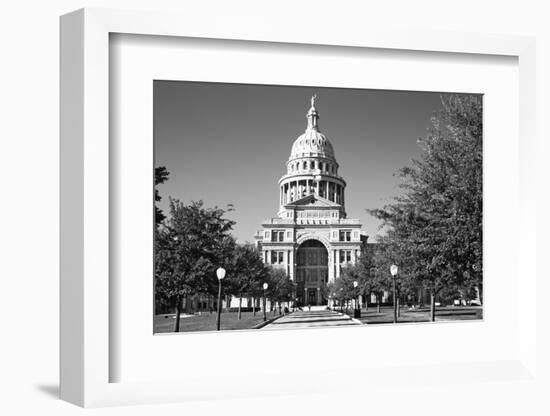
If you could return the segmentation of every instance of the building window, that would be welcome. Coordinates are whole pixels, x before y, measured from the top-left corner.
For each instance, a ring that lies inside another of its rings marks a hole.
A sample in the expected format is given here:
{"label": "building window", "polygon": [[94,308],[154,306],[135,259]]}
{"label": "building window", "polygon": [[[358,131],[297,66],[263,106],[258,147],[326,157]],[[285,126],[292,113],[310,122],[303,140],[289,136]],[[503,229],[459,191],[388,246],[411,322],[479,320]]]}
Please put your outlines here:
{"label": "building window", "polygon": [[271,264],[284,264],[284,252],[282,251],[272,251],[271,254]]}
{"label": "building window", "polygon": [[271,241],[274,242],[283,242],[284,240],[284,231],[282,230],[273,230],[271,234]]}
{"label": "building window", "polygon": [[310,169],[314,169],[315,167],[315,163],[316,162],[312,161],[310,163]]}
{"label": "building window", "polygon": [[307,163],[305,160],[303,163],[303,169],[306,170],[307,168]]}
{"label": "building window", "polygon": [[339,236],[339,241],[343,241],[350,242],[351,240],[351,231],[342,231],[341,229]]}
{"label": "building window", "polygon": [[350,263],[351,261],[351,250],[340,250],[340,263],[343,264]]}

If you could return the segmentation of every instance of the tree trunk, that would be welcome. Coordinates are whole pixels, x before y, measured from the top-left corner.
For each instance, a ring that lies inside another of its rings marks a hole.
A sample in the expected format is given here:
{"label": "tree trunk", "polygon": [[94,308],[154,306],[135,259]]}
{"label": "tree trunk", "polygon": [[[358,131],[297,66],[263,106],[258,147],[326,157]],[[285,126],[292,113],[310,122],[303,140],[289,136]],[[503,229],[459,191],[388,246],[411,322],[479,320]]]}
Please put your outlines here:
{"label": "tree trunk", "polygon": [[363,302],[365,307],[365,311],[368,312],[368,309],[369,295],[366,295],[364,299],[366,300]]}
{"label": "tree trunk", "polygon": [[238,320],[241,320],[241,310],[242,298],[242,294],[240,294],[239,298],[238,315]]}
{"label": "tree trunk", "polygon": [[279,311],[279,315],[282,315],[282,310],[281,303],[279,300],[278,305]]}
{"label": "tree trunk", "polygon": [[252,297],[253,314],[253,316],[256,316],[256,301],[255,297]]}
{"label": "tree trunk", "polygon": [[377,301],[377,313],[380,313],[381,311],[380,298],[380,294],[378,294],[376,295]]}
{"label": "tree trunk", "polygon": [[179,332],[180,330],[180,318],[182,305],[181,298],[179,297],[177,297],[176,304],[176,316],[174,332]]}
{"label": "tree trunk", "polygon": [[435,320],[435,315],[436,311],[435,306],[435,294],[436,293],[432,292],[430,294],[430,319],[433,323]]}

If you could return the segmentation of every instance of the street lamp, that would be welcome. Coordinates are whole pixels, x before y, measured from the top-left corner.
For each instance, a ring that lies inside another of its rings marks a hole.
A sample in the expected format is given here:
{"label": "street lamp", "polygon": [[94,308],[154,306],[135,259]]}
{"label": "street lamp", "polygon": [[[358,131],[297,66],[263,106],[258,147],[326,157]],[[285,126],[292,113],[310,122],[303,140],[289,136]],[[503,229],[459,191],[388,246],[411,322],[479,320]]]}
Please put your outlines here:
{"label": "street lamp", "polygon": [[264,321],[266,321],[266,291],[268,288],[268,283],[264,283],[263,286],[263,313]]}
{"label": "street lamp", "polygon": [[220,326],[221,304],[221,282],[222,280],[225,276],[226,272],[224,268],[220,267],[215,271],[219,282],[218,288],[218,292],[217,311],[217,319],[216,323],[218,332],[220,330]]}
{"label": "street lamp", "polygon": [[394,264],[392,264],[390,268],[390,272],[392,276],[393,286],[393,306],[394,314],[393,322],[397,324],[397,314],[396,293],[396,279],[398,272],[398,266]]}

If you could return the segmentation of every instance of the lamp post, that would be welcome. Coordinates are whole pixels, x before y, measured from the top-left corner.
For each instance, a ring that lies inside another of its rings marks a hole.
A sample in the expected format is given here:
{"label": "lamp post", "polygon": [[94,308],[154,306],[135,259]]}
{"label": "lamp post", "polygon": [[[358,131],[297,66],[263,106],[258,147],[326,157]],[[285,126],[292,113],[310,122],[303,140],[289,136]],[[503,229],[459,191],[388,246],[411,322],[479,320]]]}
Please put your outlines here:
{"label": "lamp post", "polygon": [[390,272],[392,276],[393,286],[393,316],[394,314],[393,321],[395,323],[397,323],[397,314],[396,293],[396,279],[398,272],[398,266],[394,264],[392,264],[390,268]]}
{"label": "lamp post", "polygon": [[[357,292],[356,295],[356,301],[355,299],[356,304],[354,316],[354,318],[360,318],[361,314],[361,312],[359,302],[359,293]],[[358,285],[358,282],[354,280],[353,285],[354,289],[357,291]]]}
{"label": "lamp post", "polygon": [[220,324],[221,306],[221,282],[222,280],[225,276],[226,272],[224,268],[220,267],[219,267],[216,272],[219,284],[218,287],[218,291],[217,312],[217,318],[216,323],[217,329],[219,332],[220,328]]}
{"label": "lamp post", "polygon": [[263,314],[264,322],[267,320],[266,315],[266,291],[268,288],[268,283],[264,283],[263,286]]}

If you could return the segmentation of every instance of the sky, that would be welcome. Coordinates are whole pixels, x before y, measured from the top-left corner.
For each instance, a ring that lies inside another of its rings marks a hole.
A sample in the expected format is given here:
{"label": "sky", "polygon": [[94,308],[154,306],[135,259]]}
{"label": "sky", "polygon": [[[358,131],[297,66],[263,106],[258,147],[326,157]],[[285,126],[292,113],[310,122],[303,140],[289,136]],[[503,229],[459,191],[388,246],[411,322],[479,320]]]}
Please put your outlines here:
{"label": "sky", "polygon": [[440,94],[436,92],[420,92],[234,84],[169,81],[154,81],[154,130],[155,166],[165,166],[170,174],[168,181],[158,187],[162,199],[158,206],[167,213],[169,196],[185,202],[204,200],[206,207],[234,205],[235,210],[227,215],[236,222],[233,233],[239,242],[251,241],[264,219],[277,216],[279,198],[278,180],[286,171],[285,163],[289,157],[293,142],[303,133],[307,125],[306,115],[312,94],[317,94],[316,107],[320,115],[319,127],[334,147],[340,175],[348,182],[345,192],[347,217],[361,219],[363,232],[373,241],[381,232],[379,221],[367,213],[366,209],[381,208],[399,194],[397,171],[419,156],[418,138],[426,135],[431,116],[441,108]]}

